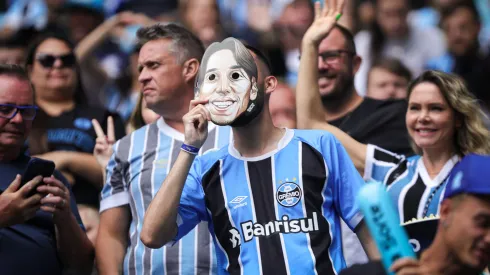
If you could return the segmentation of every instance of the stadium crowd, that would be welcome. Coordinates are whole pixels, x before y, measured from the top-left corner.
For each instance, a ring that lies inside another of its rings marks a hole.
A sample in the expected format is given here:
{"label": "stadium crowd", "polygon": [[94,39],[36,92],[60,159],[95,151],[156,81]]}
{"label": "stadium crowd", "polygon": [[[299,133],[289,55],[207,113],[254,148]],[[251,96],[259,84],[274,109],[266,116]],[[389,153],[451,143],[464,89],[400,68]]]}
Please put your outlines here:
{"label": "stadium crowd", "polygon": [[[399,274],[485,274],[490,263],[490,0],[8,0],[0,2],[0,274]],[[388,267],[385,251],[359,205],[359,192],[369,184],[383,184],[398,218],[394,221],[406,233],[415,256],[392,258]]]}

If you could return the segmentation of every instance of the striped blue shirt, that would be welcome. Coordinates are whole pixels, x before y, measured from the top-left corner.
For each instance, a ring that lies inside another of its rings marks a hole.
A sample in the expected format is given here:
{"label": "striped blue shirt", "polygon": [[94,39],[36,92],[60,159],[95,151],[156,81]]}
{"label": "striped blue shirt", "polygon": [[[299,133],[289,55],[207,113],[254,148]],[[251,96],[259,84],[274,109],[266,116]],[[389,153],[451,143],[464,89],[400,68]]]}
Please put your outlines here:
{"label": "striped blue shirt", "polygon": [[181,239],[201,221],[207,221],[214,238],[219,274],[337,274],[345,265],[342,250],[342,241],[340,227],[340,217],[344,220],[353,231],[362,219],[355,197],[364,182],[341,144],[329,132],[308,130],[293,130],[287,129],[276,150],[259,157],[249,158],[242,157],[232,144],[217,151],[208,153],[196,159],[191,169],[181,197],[177,220],[178,232],[175,240]]}
{"label": "striped blue shirt", "polygon": [[[100,211],[125,205],[130,207],[132,218],[128,234],[129,242],[124,261],[124,274],[132,275],[161,274],[216,274],[216,260],[210,234],[206,223],[199,224],[196,229],[174,246],[154,250],[145,247],[139,238],[143,222],[145,211],[156,194],[177,157],[184,139],[184,135],[166,124],[162,118],[154,123],[147,125],[118,141],[114,146],[114,153],[107,167],[107,178],[101,194],[101,202]],[[201,153],[211,149],[222,147],[228,144],[231,136],[231,128],[210,125],[208,139],[202,148]]]}
{"label": "striped blue shirt", "polygon": [[364,177],[367,180],[374,180],[385,184],[391,196],[398,211],[401,224],[415,218],[422,218],[431,215],[438,215],[440,203],[442,200],[446,184],[450,173],[455,164],[459,161],[459,157],[456,155],[449,159],[435,178],[431,178],[423,162],[422,158],[418,155],[407,158],[385,150],[373,145],[368,145]]}

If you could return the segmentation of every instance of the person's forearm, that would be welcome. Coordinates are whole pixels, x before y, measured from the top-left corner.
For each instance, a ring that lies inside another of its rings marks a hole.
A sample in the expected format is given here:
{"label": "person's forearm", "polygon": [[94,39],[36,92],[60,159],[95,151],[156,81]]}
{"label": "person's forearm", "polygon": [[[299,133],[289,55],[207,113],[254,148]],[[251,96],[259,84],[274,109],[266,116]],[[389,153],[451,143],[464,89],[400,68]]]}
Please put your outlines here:
{"label": "person's forearm", "polygon": [[297,118],[298,128],[310,128],[312,122],[317,121],[325,121],[325,117],[320,95],[319,93],[318,78],[318,70],[317,66],[318,60],[318,45],[305,36],[302,42],[302,48],[300,65],[299,67],[298,80],[296,88],[296,98]]}
{"label": "person's forearm", "polygon": [[86,234],[80,227],[72,213],[70,212],[64,217],[58,217],[55,223],[57,236],[58,254],[65,269],[69,271],[68,274],[89,274],[92,270],[94,259],[94,248],[91,243]]}
{"label": "person's forearm", "polygon": [[126,251],[128,243],[127,242],[127,236],[121,238],[117,238],[113,236],[107,232],[103,230],[99,230],[96,243],[96,263],[98,272],[100,275],[121,274],[123,273],[123,264]]}
{"label": "person's forearm", "polygon": [[96,262],[98,273],[104,275],[122,274],[124,259],[128,245],[129,230],[131,219],[131,215],[128,204],[118,207],[107,209],[101,213],[98,234],[96,242]]}
{"label": "person's forearm", "polygon": [[191,166],[195,156],[191,154],[181,151],[169,174],[167,176],[161,188],[154,199],[151,203],[145,215],[142,231],[140,236],[143,243],[150,248],[160,248],[174,238],[177,232],[177,224],[176,226],[178,208],[184,185]]}
{"label": "person's forearm", "polygon": [[101,43],[105,41],[109,35],[111,30],[118,24],[117,19],[118,18],[114,17],[101,24],[95,29],[87,35],[84,39],[80,41],[75,49],[75,53],[79,62],[83,62]]}
{"label": "person's forearm", "polygon": [[360,241],[361,244],[369,259],[372,260],[377,260],[381,258],[381,257],[374,241],[372,238],[368,228],[364,221],[361,221],[361,222],[356,229],[355,232]]}
{"label": "person's forearm", "polygon": [[67,156],[68,160],[66,165],[66,169],[72,174],[80,177],[88,181],[96,187],[96,188],[101,189],[103,185],[103,174],[102,169],[96,159],[92,154],[79,152],[67,152]]}

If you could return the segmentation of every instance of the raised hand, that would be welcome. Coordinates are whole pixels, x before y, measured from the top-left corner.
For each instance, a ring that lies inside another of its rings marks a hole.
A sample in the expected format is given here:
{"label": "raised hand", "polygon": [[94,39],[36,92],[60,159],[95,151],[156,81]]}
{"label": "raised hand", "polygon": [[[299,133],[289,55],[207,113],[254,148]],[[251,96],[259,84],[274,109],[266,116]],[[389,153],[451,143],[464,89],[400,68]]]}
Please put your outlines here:
{"label": "raised hand", "polygon": [[185,144],[193,146],[199,148],[203,145],[207,137],[208,133],[207,126],[210,119],[210,115],[208,110],[204,106],[209,100],[191,100],[189,110],[187,114],[183,116],[184,130],[185,140]]}
{"label": "raised hand", "polygon": [[112,146],[115,142],[115,134],[113,118],[110,115],[107,120],[107,136],[104,132],[97,120],[93,119],[92,124],[96,133],[97,137],[96,142],[93,153],[97,160],[97,161],[101,166],[104,171],[113,152]]}
{"label": "raised hand", "polygon": [[33,179],[20,188],[21,182],[21,176],[17,175],[13,182],[9,186],[0,196],[0,228],[9,226],[25,222],[35,216],[36,212],[40,209],[41,205],[40,201],[42,197],[41,194],[36,193],[29,197],[29,193],[42,181],[42,177],[38,176]]}
{"label": "raised hand", "polygon": [[320,1],[316,1],[314,6],[315,16],[314,21],[306,32],[304,36],[303,41],[311,42],[317,45],[326,37],[333,28],[338,20],[339,20],[343,10],[345,0],[325,0],[323,9],[321,6]]}

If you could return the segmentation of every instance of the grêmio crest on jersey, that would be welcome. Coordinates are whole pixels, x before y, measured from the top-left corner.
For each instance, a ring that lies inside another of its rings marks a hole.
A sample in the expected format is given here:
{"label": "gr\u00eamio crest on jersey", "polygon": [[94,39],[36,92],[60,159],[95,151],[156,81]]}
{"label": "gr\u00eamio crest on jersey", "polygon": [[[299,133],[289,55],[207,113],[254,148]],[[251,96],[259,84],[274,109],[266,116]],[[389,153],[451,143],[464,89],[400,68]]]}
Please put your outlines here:
{"label": "gr\u00eamio crest on jersey", "polygon": [[290,179],[286,179],[285,182],[281,181],[279,182],[280,184],[276,191],[276,199],[279,204],[284,207],[292,207],[299,203],[302,197],[302,191],[300,187],[296,182],[296,178],[292,178],[294,179],[291,181],[288,180]]}

